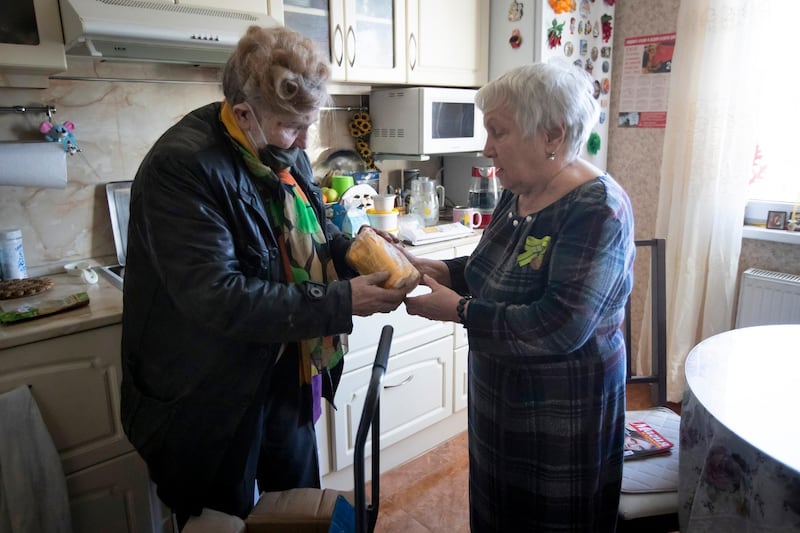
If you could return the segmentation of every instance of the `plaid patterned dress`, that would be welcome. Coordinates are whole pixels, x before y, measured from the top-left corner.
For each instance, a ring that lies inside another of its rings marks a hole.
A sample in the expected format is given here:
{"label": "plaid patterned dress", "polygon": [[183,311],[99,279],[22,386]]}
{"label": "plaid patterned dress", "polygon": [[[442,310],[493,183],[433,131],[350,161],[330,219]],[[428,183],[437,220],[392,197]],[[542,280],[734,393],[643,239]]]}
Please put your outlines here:
{"label": "plaid patterned dress", "polygon": [[506,190],[501,198],[492,219],[472,257],[448,261],[454,289],[475,296],[468,307],[469,371],[470,517],[472,532],[614,531],[622,473],[622,451],[625,399],[625,348],[620,326],[624,317],[624,304],[632,286],[633,216],[628,196],[610,176],[602,176],[584,184],[538,213],[522,218],[515,213],[516,197]]}

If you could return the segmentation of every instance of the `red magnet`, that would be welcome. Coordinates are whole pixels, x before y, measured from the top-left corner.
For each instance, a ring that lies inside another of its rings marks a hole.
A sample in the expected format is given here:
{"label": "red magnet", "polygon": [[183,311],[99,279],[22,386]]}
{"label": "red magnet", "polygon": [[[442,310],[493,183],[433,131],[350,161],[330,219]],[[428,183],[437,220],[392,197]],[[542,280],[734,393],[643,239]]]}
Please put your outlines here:
{"label": "red magnet", "polygon": [[515,49],[519,48],[521,46],[522,38],[519,29],[514,29],[510,38],[509,39],[509,43],[512,48]]}

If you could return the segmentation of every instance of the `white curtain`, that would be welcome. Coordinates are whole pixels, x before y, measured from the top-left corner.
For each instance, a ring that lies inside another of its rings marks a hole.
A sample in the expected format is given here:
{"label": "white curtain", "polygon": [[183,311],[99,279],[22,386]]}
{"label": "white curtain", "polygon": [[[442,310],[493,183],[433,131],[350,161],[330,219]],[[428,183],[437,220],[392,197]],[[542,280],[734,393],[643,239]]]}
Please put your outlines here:
{"label": "white curtain", "polygon": [[680,402],[685,388],[684,362],[689,352],[700,340],[732,328],[747,183],[751,174],[756,142],[755,131],[762,54],[769,51],[763,41],[763,23],[772,23],[776,31],[792,17],[793,11],[788,9],[772,19],[770,6],[785,3],[781,0],[683,0],[680,5],[672,68],[655,235],[667,239],[667,389],[669,402]]}

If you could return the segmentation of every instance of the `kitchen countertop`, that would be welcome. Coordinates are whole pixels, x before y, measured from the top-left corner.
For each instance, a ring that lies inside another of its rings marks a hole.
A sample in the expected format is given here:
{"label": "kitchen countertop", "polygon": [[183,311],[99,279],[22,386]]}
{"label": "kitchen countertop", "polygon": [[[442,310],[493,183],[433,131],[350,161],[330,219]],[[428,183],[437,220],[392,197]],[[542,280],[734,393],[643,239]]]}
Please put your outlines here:
{"label": "kitchen countertop", "polygon": [[5,309],[13,308],[25,304],[33,305],[44,300],[59,299],[75,293],[86,292],[90,300],[89,305],[50,315],[9,324],[0,324],[0,349],[6,348],[79,332],[121,322],[122,312],[122,292],[111,284],[105,277],[100,276],[96,284],[85,284],[80,277],[64,273],[46,276],[54,281],[54,287],[42,293],[27,297],[4,300],[0,300],[0,305]]}
{"label": "kitchen countertop", "polygon": [[[62,273],[47,276],[55,282],[54,288],[37,295],[7,300],[0,300],[0,306],[7,308],[24,304],[33,304],[45,300],[62,298],[74,293],[85,292],[89,295],[90,303],[86,306],[51,315],[10,324],[0,324],[0,349],[4,349],[61,336],[119,323],[122,317],[122,291],[115,287],[102,273],[96,284],[85,284],[80,277]],[[425,254],[479,241],[481,233],[480,229],[472,235],[465,237],[418,246],[404,245],[414,254]]]}

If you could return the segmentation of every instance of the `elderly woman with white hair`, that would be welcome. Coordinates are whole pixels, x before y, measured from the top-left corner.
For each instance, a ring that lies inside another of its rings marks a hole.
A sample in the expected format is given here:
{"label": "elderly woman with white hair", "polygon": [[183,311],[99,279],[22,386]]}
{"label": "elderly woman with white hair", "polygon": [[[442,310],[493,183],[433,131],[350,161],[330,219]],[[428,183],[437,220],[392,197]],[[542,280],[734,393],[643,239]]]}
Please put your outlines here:
{"label": "elderly woman with white hair", "polygon": [[622,472],[625,400],[625,346],[621,330],[625,303],[631,290],[634,249],[632,209],[626,193],[612,177],[578,156],[600,112],[587,73],[567,63],[533,63],[510,71],[480,89],[475,100],[483,112],[488,137],[483,153],[492,159],[504,191],[473,255],[446,261],[412,258],[432,292],[405,300],[409,312],[433,319],[460,322],[467,328],[469,341],[468,422],[471,531],[615,531]]}

